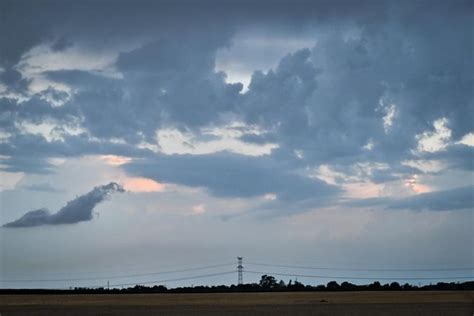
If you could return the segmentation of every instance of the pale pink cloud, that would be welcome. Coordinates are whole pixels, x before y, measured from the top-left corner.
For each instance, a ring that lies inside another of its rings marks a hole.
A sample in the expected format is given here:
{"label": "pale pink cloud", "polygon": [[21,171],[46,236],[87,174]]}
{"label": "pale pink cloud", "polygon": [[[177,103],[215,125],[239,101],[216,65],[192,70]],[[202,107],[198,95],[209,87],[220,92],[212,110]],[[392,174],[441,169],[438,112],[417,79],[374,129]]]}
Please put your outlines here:
{"label": "pale pink cloud", "polygon": [[106,162],[106,163],[110,165],[117,166],[130,162],[132,159],[128,157],[123,156],[111,155],[103,155],[99,156],[99,159]]}
{"label": "pale pink cloud", "polygon": [[206,209],[204,205],[202,204],[198,204],[200,205],[196,205],[192,207],[192,213],[196,215],[202,214],[206,212]]}
{"label": "pale pink cloud", "polygon": [[160,192],[164,191],[165,187],[165,185],[163,184],[147,178],[134,177],[132,178],[127,178],[123,179],[123,184],[124,188],[128,191],[135,192]]}

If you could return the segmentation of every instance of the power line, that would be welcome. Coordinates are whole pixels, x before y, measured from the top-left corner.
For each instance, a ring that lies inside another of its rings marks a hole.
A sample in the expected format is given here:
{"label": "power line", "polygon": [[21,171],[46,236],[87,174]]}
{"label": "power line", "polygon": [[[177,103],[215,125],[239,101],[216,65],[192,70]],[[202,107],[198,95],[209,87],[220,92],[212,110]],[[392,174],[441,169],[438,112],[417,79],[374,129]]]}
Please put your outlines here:
{"label": "power line", "polygon": [[[62,278],[60,279],[14,279],[0,280],[0,282],[10,283],[33,282],[58,282],[75,281],[98,280],[123,279],[128,278],[150,276],[154,275],[178,273],[216,268],[234,265],[236,263],[227,263],[189,268],[137,274],[114,275],[95,277]],[[311,275],[288,273],[264,272],[244,270],[240,259],[238,267],[239,284],[243,283],[242,279],[242,271],[257,274],[272,274],[282,276],[294,276],[314,278],[343,279],[349,279],[372,280],[378,279],[383,280],[405,280],[460,279],[469,279],[474,277],[470,276],[437,277],[381,277],[377,278],[371,277],[360,277],[322,275]],[[352,268],[313,267],[308,266],[288,265],[275,264],[252,262],[245,262],[248,264],[261,266],[300,269],[322,270],[355,271],[401,272],[432,271],[458,271],[473,270],[473,268],[457,268],[435,269],[374,269]],[[141,282],[144,284],[184,280],[209,276],[228,274],[229,272],[215,273],[198,276],[185,277],[181,278],[165,280]],[[125,283],[121,284],[116,284],[111,286],[119,286],[132,285],[137,283]]]}
{"label": "power line", "polygon": [[355,271],[366,271],[389,272],[418,272],[427,271],[425,272],[432,271],[459,271],[474,270],[474,268],[447,268],[425,269],[381,269],[375,268],[377,269],[351,268],[344,268],[322,267],[311,267],[307,266],[289,265],[273,264],[261,263],[249,262],[245,261],[247,265],[253,265],[275,267],[292,268],[301,269],[322,270]]}
{"label": "power line", "polygon": [[52,279],[20,279],[0,280],[0,282],[18,283],[23,282],[58,282],[71,281],[94,280],[101,280],[116,279],[137,277],[148,276],[162,274],[166,274],[186,272],[192,271],[209,269],[214,268],[228,266],[236,264],[234,263],[225,263],[221,264],[205,266],[184,269],[163,271],[158,272],[138,274],[118,275],[98,277],[90,277],[74,278]]}
{"label": "power line", "polygon": [[457,279],[474,279],[474,276],[463,276],[441,277],[382,277],[364,277],[342,276],[315,275],[296,274],[284,273],[270,272],[252,271],[246,270],[243,272],[249,273],[267,275],[289,276],[292,277],[306,277],[310,278],[331,279],[342,279],[349,280],[353,279],[364,280],[436,280]]}

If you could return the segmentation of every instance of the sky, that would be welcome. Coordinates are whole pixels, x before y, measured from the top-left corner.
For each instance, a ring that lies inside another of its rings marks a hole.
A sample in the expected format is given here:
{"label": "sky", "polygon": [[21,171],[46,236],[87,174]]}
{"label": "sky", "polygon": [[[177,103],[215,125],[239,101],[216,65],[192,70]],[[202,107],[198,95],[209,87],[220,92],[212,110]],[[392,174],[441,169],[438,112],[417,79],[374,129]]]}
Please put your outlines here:
{"label": "sky", "polygon": [[[0,0],[0,226],[0,288],[37,287],[103,286],[109,277],[112,284],[148,282],[224,272],[229,274],[196,279],[163,282],[170,286],[237,283],[236,256],[244,256],[244,282],[258,282],[260,272],[319,275],[318,279],[298,276],[303,283],[320,284],[339,276],[354,283],[367,283],[377,279],[422,284],[440,281],[461,281],[474,278],[474,187],[473,1],[282,1],[150,1],[146,0],[56,1]],[[323,270],[261,266],[252,263],[334,268]],[[148,274],[214,265],[219,267],[166,274]]]}

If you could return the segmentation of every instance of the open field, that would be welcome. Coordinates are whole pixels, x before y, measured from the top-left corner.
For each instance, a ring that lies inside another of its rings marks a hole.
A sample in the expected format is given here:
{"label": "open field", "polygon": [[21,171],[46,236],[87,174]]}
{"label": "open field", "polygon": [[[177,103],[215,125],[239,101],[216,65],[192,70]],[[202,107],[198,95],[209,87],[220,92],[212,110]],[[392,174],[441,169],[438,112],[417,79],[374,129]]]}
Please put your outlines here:
{"label": "open field", "polygon": [[441,291],[417,291],[415,292],[300,292],[278,293],[225,293],[193,294],[134,294],[112,295],[105,294],[99,295],[0,295],[0,316],[21,315],[398,315],[474,315],[474,291],[459,291],[455,292]]}

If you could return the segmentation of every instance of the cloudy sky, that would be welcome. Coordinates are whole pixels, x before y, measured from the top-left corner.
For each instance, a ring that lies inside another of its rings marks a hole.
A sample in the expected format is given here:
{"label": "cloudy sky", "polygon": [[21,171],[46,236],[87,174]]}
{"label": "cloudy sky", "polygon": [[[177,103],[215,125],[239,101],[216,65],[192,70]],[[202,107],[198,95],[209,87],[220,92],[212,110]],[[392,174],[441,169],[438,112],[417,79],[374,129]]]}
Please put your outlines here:
{"label": "cloudy sky", "polygon": [[[75,285],[104,285],[104,278],[231,263],[216,269],[194,271],[194,275],[233,271],[236,256],[244,256],[247,270],[369,278],[349,281],[364,283],[377,278],[413,278],[412,284],[473,275],[474,257],[474,195],[473,1],[154,1],[19,1],[1,0],[0,11],[0,225],[0,287],[61,287]],[[170,286],[194,284],[236,283],[236,274],[166,283]],[[141,277],[115,278],[113,284],[177,278],[193,274],[179,273]],[[250,262],[337,268],[342,270],[300,270],[250,265]],[[349,269],[375,269],[424,270],[466,268],[462,270],[436,271],[354,271]],[[305,283],[324,283],[332,278],[299,278]],[[246,273],[244,281],[255,281],[260,276]],[[88,280],[46,281],[92,277]]]}

